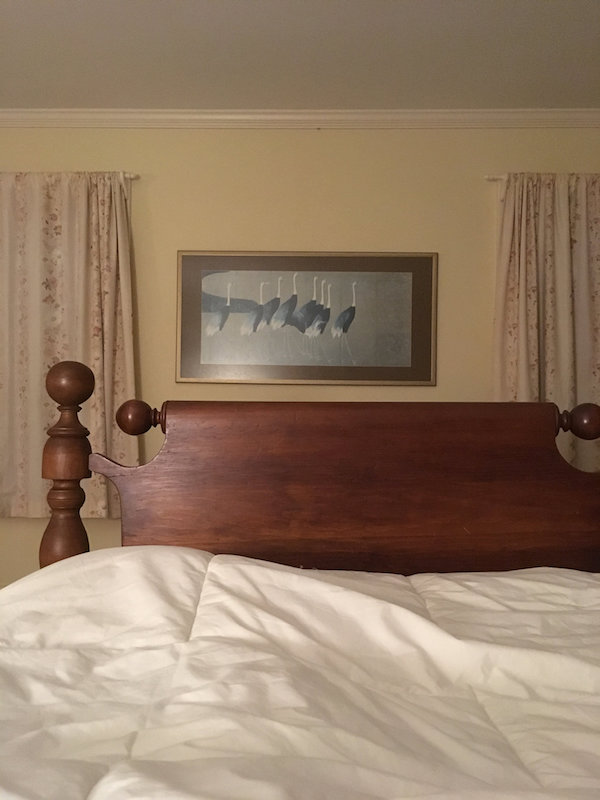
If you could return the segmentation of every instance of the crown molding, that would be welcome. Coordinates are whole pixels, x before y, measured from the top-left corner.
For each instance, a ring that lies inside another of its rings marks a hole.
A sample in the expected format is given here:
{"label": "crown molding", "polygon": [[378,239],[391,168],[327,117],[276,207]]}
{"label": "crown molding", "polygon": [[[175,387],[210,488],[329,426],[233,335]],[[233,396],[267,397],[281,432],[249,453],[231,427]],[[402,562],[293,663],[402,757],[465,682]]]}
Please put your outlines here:
{"label": "crown molding", "polygon": [[456,109],[308,110],[198,110],[164,109],[18,109],[0,109],[0,127],[31,128],[161,128],[184,129],[381,129],[506,128],[600,128],[600,108],[586,109]]}

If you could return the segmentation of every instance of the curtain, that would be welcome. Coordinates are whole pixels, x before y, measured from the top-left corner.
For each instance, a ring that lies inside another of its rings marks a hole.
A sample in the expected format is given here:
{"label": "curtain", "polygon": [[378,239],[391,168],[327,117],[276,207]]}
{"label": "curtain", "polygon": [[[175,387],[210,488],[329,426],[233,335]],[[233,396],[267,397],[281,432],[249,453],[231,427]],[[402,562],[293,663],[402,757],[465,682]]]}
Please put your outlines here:
{"label": "curtain", "polygon": [[[134,395],[129,197],[130,181],[121,173],[0,173],[0,325],[2,329],[2,349],[0,355],[0,401],[2,412],[0,427],[0,450],[3,462],[0,478],[0,516],[44,516],[48,513],[46,499],[49,483],[41,479],[41,456],[47,429],[57,418],[56,406],[45,391],[46,370],[62,359],[84,361],[96,374],[96,390],[80,416],[84,425],[89,428],[94,449],[126,464],[138,464],[138,441],[121,433],[113,422],[117,406]],[[82,514],[93,517],[112,516],[119,513],[115,495],[98,475],[84,484],[87,497]]]}
{"label": "curtain", "polygon": [[[495,387],[497,400],[552,401],[564,410],[583,402],[600,402],[600,174],[547,174],[517,173],[503,177],[500,194],[495,333]],[[560,443],[565,457],[583,469],[600,469],[600,455],[597,443],[580,442],[568,437]]]}

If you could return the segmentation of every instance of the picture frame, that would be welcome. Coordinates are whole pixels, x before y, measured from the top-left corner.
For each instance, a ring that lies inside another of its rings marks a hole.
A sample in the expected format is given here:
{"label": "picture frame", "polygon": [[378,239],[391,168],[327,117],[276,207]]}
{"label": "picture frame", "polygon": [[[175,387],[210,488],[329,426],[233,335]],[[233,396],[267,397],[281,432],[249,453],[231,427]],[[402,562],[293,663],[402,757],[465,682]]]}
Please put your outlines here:
{"label": "picture frame", "polygon": [[177,382],[294,383],[436,385],[436,327],[437,253],[359,253],[211,252],[178,250]]}

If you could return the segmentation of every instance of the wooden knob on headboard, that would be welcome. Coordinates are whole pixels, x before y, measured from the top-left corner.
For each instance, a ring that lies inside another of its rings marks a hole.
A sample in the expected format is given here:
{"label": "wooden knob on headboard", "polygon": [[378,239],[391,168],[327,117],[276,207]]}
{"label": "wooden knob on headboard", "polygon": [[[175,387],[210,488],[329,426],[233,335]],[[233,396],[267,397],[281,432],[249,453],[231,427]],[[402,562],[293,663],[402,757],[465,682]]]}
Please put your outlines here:
{"label": "wooden knob on headboard", "polygon": [[600,406],[593,403],[585,403],[577,406],[571,411],[571,417],[570,428],[573,433],[580,438],[590,440],[600,437]]}
{"label": "wooden knob on headboard", "polygon": [[46,388],[50,397],[61,406],[72,407],[80,405],[88,399],[94,391],[95,381],[94,374],[88,367],[81,363],[73,361],[63,361],[52,366],[46,375]]}
{"label": "wooden knob on headboard", "polygon": [[151,427],[155,427],[160,424],[164,431],[162,412],[139,400],[128,400],[121,405],[116,413],[116,421],[122,431],[129,435],[140,435],[147,432]]}
{"label": "wooden knob on headboard", "polygon": [[577,406],[571,411],[563,411],[560,415],[559,427],[566,431],[570,431],[579,438],[587,440],[592,440],[600,437],[600,406],[593,403],[585,403]]}

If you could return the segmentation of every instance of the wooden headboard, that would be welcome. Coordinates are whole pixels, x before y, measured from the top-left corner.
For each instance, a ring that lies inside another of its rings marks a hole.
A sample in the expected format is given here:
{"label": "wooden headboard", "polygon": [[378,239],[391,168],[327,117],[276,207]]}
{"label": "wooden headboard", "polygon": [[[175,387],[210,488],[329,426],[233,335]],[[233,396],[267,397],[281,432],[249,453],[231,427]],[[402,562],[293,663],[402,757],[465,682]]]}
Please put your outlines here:
{"label": "wooden headboard", "polygon": [[[96,453],[89,458],[90,469],[108,476],[119,489],[122,506],[122,544],[170,544],[197,547],[216,553],[234,553],[305,567],[401,572],[499,570],[541,565],[600,571],[600,474],[583,473],[567,464],[557,450],[555,437],[561,428],[588,439],[600,436],[600,407],[590,404],[562,413],[551,403],[362,403],[166,402],[160,412],[135,399],[123,405],[116,416],[124,431],[137,435],[158,424],[166,435],[160,452],[147,465],[123,467]],[[93,375],[77,362],[64,362],[51,369],[47,382],[49,394],[60,404],[61,420],[51,431],[44,457],[43,475],[55,481],[48,498],[53,514],[40,549],[42,565],[87,549],[87,538],[78,514],[82,500],[79,480],[89,475],[87,432],[77,422],[78,407],[93,391]]]}

